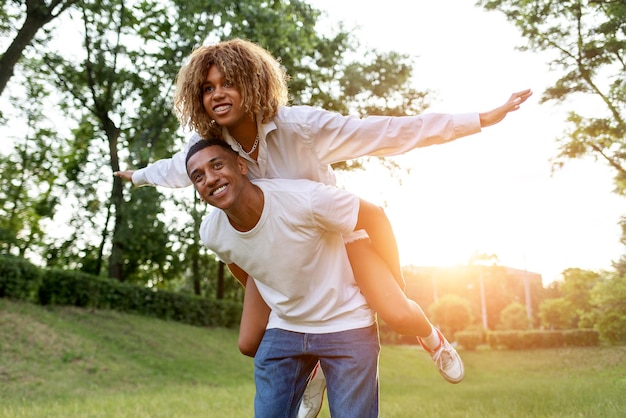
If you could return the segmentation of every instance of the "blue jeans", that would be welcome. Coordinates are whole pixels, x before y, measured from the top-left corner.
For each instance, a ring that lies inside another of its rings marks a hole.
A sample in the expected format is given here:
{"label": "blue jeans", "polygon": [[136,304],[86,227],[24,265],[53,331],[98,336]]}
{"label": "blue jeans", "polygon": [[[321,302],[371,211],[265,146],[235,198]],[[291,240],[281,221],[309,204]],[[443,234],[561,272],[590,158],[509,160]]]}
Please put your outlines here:
{"label": "blue jeans", "polygon": [[254,404],[256,418],[291,418],[297,416],[298,409],[309,375],[319,359],[327,381],[327,392],[330,411],[333,418],[362,418],[377,417],[379,409],[378,362],[380,347],[376,324],[370,327],[325,334],[306,334],[277,329],[267,329],[254,359],[256,392]]}

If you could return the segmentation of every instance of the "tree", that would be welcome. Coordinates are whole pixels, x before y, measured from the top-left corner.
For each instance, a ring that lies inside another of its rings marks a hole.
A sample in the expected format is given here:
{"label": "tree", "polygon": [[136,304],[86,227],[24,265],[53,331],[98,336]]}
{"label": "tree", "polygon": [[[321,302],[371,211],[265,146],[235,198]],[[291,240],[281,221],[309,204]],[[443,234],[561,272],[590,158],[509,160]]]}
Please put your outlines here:
{"label": "tree", "polygon": [[561,292],[571,307],[574,320],[574,328],[591,326],[592,325],[584,321],[587,314],[592,310],[591,301],[591,291],[597,284],[603,280],[601,275],[597,272],[584,270],[576,268],[566,269],[563,273],[563,282],[561,286]]}
{"label": "tree", "polygon": [[[219,264],[199,243],[194,222],[203,210],[193,214],[193,192],[166,196],[157,189],[135,190],[110,174],[120,167],[136,168],[171,155],[183,145],[178,123],[170,109],[174,78],[182,62],[197,45],[226,38],[239,37],[254,40],[276,55],[291,76],[290,91],[293,103],[305,103],[345,112],[370,112],[418,113],[426,106],[425,94],[407,88],[411,64],[399,54],[367,54],[358,62],[347,62],[344,55],[353,48],[352,38],[344,30],[327,37],[316,34],[315,27],[319,12],[303,1],[281,1],[249,0],[234,2],[196,0],[138,1],[102,0],[97,2],[77,1],[63,14],[64,29],[71,28],[75,44],[59,45],[55,37],[59,28],[50,29],[47,45],[21,61],[26,79],[38,73],[56,90],[50,99],[63,116],[54,123],[68,130],[50,142],[55,152],[47,155],[58,165],[59,178],[51,185],[52,195],[63,196],[64,226],[67,234],[62,238],[43,237],[47,248],[40,256],[51,266],[79,269],[97,274],[103,272],[119,280],[129,280],[157,287],[168,287],[167,279],[176,287],[189,278],[195,292],[228,296],[239,293],[240,287],[206,283],[206,275],[219,272]],[[50,218],[57,214],[58,206],[52,206]],[[357,167],[353,161],[344,166]]]}
{"label": "tree", "polygon": [[471,324],[473,320],[470,303],[465,299],[459,296],[450,294],[442,297],[430,306],[429,310],[431,321],[439,327],[446,336],[452,337],[456,332],[461,331]]}
{"label": "tree", "polygon": [[[23,3],[26,8],[25,18],[15,37],[4,53],[0,57],[0,96],[14,72],[14,68],[22,56],[24,51],[33,41],[38,32],[46,25],[76,3],[79,0],[51,0],[47,2],[44,0],[27,0]],[[15,8],[20,2],[4,0],[0,2],[2,12],[0,15],[5,23],[0,28],[0,33],[9,32],[12,28],[10,27],[11,23],[15,24],[17,19]]]}
{"label": "tree", "polygon": [[[61,92],[70,98],[61,106],[66,110],[82,116],[80,122],[81,128],[74,130],[76,143],[86,143],[88,148],[98,139],[106,140],[106,147],[93,147],[108,154],[110,169],[114,171],[119,169],[119,141],[125,132],[125,123],[130,120],[132,125],[141,126],[135,112],[128,112],[126,108],[143,104],[143,100],[154,99],[155,94],[149,94],[149,88],[165,91],[158,73],[152,78],[142,77],[140,71],[148,69],[147,63],[154,65],[160,54],[151,52],[149,38],[140,44],[125,35],[131,27],[139,21],[143,24],[154,24],[154,30],[158,29],[157,22],[147,16],[141,5],[129,11],[123,2],[115,1],[94,3],[82,3],[78,9],[82,20],[84,53],[83,60],[66,59],[61,51],[45,51],[40,66],[51,74],[64,74],[55,81]],[[132,228],[122,207],[124,200],[123,187],[119,178],[112,181],[111,198],[102,201],[107,214],[101,235],[103,241],[107,239],[108,219],[113,218],[111,248],[108,265],[109,276],[121,280],[133,270],[131,259],[124,254],[124,246],[132,239],[143,234],[128,233]],[[148,114],[163,113],[163,103],[153,100]],[[168,124],[168,117],[154,128],[159,132]],[[169,118],[169,126],[173,132],[176,124]],[[134,65],[140,68],[135,71],[131,70]],[[95,170],[103,170],[100,164]],[[84,170],[92,167],[80,167]],[[161,225],[153,225],[153,229]],[[97,265],[103,264],[98,260]]]}
{"label": "tree", "polygon": [[497,328],[503,330],[525,330],[529,328],[529,324],[527,314],[526,307],[518,302],[513,302],[502,310],[500,313],[500,319]]}
{"label": "tree", "polygon": [[[296,33],[304,41],[304,53],[311,49],[314,37],[313,22],[306,14],[311,10],[309,6],[300,2],[265,2],[250,0],[245,8],[238,3],[225,4],[221,2],[125,2],[116,0],[84,3],[77,7],[82,28],[84,49],[81,60],[66,58],[65,51],[47,51],[40,64],[51,74],[64,74],[57,82],[59,89],[67,95],[66,108],[83,113],[81,124],[87,127],[76,132],[94,134],[77,136],[76,141],[97,145],[93,148],[105,155],[110,164],[110,172],[120,169],[120,152],[126,150],[132,166],[142,166],[150,160],[171,154],[178,124],[169,108],[174,77],[184,57],[207,37],[244,36],[251,33],[250,22],[263,16],[265,26],[254,31],[259,37],[280,48],[286,41],[271,43],[281,37],[296,39]],[[110,254],[108,260],[109,276],[123,281],[132,272],[135,259],[146,259],[138,254],[130,254],[130,241],[141,235],[135,228],[146,212],[135,220],[131,219],[131,211],[123,209],[129,198],[120,178],[109,178],[105,180],[111,184],[110,198],[101,203],[107,214],[102,231],[100,248],[104,248],[104,242],[110,240]],[[147,227],[156,230],[160,225],[142,222]],[[156,253],[149,258],[154,262]],[[280,31],[273,30],[278,26],[282,27]]]}
{"label": "tree", "polygon": [[[325,91],[338,90],[342,93],[323,106],[344,113],[351,113],[364,117],[368,115],[380,115],[397,116],[416,115],[421,113],[429,107],[430,91],[419,91],[411,87],[409,83],[413,73],[412,62],[407,55],[400,54],[394,51],[386,53],[371,52],[364,55],[365,60],[352,62],[337,71],[334,84],[327,87]],[[383,165],[395,176],[402,169],[390,159],[366,157],[358,160],[336,163],[333,168],[341,170],[352,170],[364,168],[367,164],[375,161]]]}
{"label": "tree", "polygon": [[562,297],[547,299],[540,304],[539,311],[539,318],[540,316],[542,326],[548,329],[567,329],[574,328],[575,319],[574,312],[569,303],[566,299]]}
{"label": "tree", "polygon": [[[503,12],[509,20],[518,27],[529,43],[521,50],[547,51],[556,55],[550,64],[551,68],[562,72],[560,78],[542,94],[542,102],[553,102],[564,103],[569,99],[578,107],[569,113],[567,130],[559,140],[560,150],[555,159],[556,165],[562,165],[565,160],[590,156],[603,161],[615,170],[616,191],[621,194],[626,193],[626,13],[626,2],[606,0],[602,1],[580,0],[551,1],[545,0],[518,1],[514,0],[481,0],[476,3],[488,10],[497,10]],[[581,103],[588,103],[586,108]]]}
{"label": "tree", "polygon": [[594,310],[592,317],[595,327],[599,332],[602,338],[612,343],[622,343],[626,342],[626,276],[615,274],[613,276],[596,284],[591,292],[591,304]]}
{"label": "tree", "polygon": [[540,307],[540,316],[542,320],[542,324],[551,328],[585,328],[593,326],[590,316],[593,310],[591,302],[591,291],[595,286],[603,281],[602,277],[598,272],[584,270],[576,268],[571,268],[563,271],[561,280],[558,285],[558,289],[561,296],[556,298],[545,300]]}
{"label": "tree", "polygon": [[25,119],[28,128],[24,134],[15,138],[15,152],[5,157],[0,157],[0,176],[3,180],[3,186],[0,190],[0,252],[23,257],[30,252],[36,253],[43,246],[44,228],[43,221],[51,219],[60,201],[60,194],[57,187],[63,183],[61,162],[70,152],[67,146],[57,138],[57,133],[51,125],[46,123],[42,108],[39,104],[47,98],[48,92],[36,78],[30,78],[24,87],[27,98],[23,103],[15,99],[16,107]]}

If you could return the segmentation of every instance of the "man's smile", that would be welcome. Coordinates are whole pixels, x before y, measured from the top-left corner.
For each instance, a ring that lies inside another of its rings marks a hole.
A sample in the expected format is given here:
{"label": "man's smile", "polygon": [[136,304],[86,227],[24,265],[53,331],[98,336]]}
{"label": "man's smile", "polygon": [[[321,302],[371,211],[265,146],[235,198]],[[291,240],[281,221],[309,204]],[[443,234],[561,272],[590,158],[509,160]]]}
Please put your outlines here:
{"label": "man's smile", "polygon": [[211,196],[215,196],[221,193],[226,190],[226,189],[228,185],[222,185],[215,189],[210,193]]}

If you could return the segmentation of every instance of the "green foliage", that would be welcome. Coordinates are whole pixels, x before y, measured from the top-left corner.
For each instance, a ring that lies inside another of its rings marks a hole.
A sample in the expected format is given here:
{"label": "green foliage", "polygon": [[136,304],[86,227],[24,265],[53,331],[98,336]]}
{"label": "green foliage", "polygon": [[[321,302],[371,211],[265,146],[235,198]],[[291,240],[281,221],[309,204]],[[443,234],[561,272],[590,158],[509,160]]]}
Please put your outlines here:
{"label": "green foliage", "polygon": [[144,188],[131,189],[131,205],[124,205],[120,208],[123,213],[121,224],[119,228],[117,238],[126,255],[122,275],[125,281],[140,283],[149,283],[153,286],[164,281],[177,266],[177,260],[172,250],[172,244],[168,237],[176,231],[170,231],[170,227],[158,218],[163,212],[161,202],[164,197],[153,188]]}
{"label": "green foliage", "polygon": [[212,326],[235,327],[239,324],[242,306],[240,301],[226,300],[219,300],[145,287],[96,277],[85,273],[52,269],[44,270],[21,258],[5,256],[0,256],[0,297],[36,302],[43,305],[55,305],[74,306],[95,309],[108,309],[124,312],[129,312],[199,326]]}
{"label": "green foliage", "polygon": [[513,302],[502,310],[500,314],[500,320],[497,328],[501,330],[524,330],[529,328],[529,322],[526,307],[518,302]]}
{"label": "green foliage", "polygon": [[515,330],[505,331],[489,331],[487,334],[487,341],[490,347],[494,349],[510,349],[517,350],[564,347],[576,347],[595,346],[599,344],[599,335],[597,331],[593,329],[577,329],[575,330],[549,331],[539,330],[529,330],[519,331]]}
{"label": "green foliage", "polygon": [[427,98],[429,93],[424,91],[417,91],[407,86],[413,73],[412,62],[408,55],[403,55],[395,52],[367,54],[364,61],[350,63],[343,71],[343,79],[341,83],[344,99],[350,104],[350,108],[361,116],[374,115],[387,115],[396,116],[415,115],[423,112],[429,105]]}
{"label": "green foliage", "polygon": [[241,312],[241,304],[229,301],[220,301],[179,293],[161,291],[120,282],[114,280],[98,278],[82,273],[51,269],[42,274],[42,282],[38,290],[38,302],[43,305],[65,305],[91,308],[96,309],[110,309],[123,312],[135,313],[156,318],[175,321],[198,326],[213,326],[234,327],[239,324]]}
{"label": "green foliage", "polygon": [[485,341],[485,333],[477,331],[459,331],[454,334],[454,340],[465,350],[474,350]]}
{"label": "green foliage", "polygon": [[[551,69],[560,71],[560,78],[544,92],[542,100],[564,103],[570,98],[577,108],[570,112],[568,130],[560,140],[560,151],[555,161],[557,165],[562,165],[566,159],[579,158],[589,155],[606,163],[615,170],[616,190],[622,194],[626,191],[626,169],[623,162],[626,152],[626,93],[626,38],[626,4],[622,1],[584,1],[578,0],[558,1],[534,0],[521,2],[514,0],[481,0],[476,3],[488,10],[500,10],[521,32],[529,43],[520,49],[552,52]],[[585,108],[583,103],[594,104]]]}
{"label": "green foliage", "polygon": [[571,347],[576,346],[576,347],[595,346],[599,345],[599,340],[600,336],[597,330],[591,329],[585,328],[587,329],[579,329],[565,330],[563,333],[565,346]]}
{"label": "green foliage", "polygon": [[600,332],[600,336],[605,340],[612,343],[622,343],[626,342],[626,276],[622,275],[616,275],[609,279],[598,283],[591,291],[591,303],[594,308],[594,324],[596,329]]}
{"label": "green foliage", "polygon": [[16,107],[27,121],[28,129],[14,138],[14,153],[7,155],[0,155],[0,177],[3,181],[3,186],[0,190],[0,252],[23,256],[31,252],[35,253],[41,250],[45,233],[43,227],[44,222],[53,218],[60,203],[62,193],[58,190],[64,181],[59,169],[60,161],[66,149],[64,142],[59,140],[53,126],[46,119],[44,110],[40,105],[40,101],[45,101],[49,93],[38,78],[32,77],[25,83],[24,88],[27,102],[16,101]]}
{"label": "green foliage", "polygon": [[53,1],[41,0],[30,0],[25,2],[11,1],[0,1],[0,36],[10,32],[13,37],[6,49],[0,55],[0,95],[4,91],[7,84],[15,72],[15,68],[28,46],[33,45],[42,46],[47,39],[47,31],[42,29],[50,22],[55,19],[79,0],[57,0]]}
{"label": "green foliage", "polygon": [[40,269],[36,267],[29,262],[21,258],[0,255],[0,298],[6,298],[27,301],[33,301],[40,284]]}
{"label": "green foliage", "polygon": [[603,279],[598,272],[584,270],[576,268],[571,268],[565,270],[562,274],[562,284],[560,289],[565,298],[570,302],[574,310],[578,314],[590,310],[590,292],[593,287]]}
{"label": "green foliage", "polygon": [[548,329],[565,329],[572,328],[576,321],[575,312],[568,301],[564,297],[554,298],[544,300],[540,306],[539,315],[541,320],[541,324]]}
{"label": "green foliage", "polygon": [[451,294],[442,297],[429,307],[429,319],[440,328],[444,335],[452,337],[458,332],[466,328],[473,320],[469,301],[457,295]]}
{"label": "green foliage", "polygon": [[558,291],[562,296],[545,300],[540,307],[540,314],[542,325],[547,328],[556,329],[581,328],[595,328],[603,340],[612,343],[623,343],[626,339],[626,279],[619,268],[613,274],[601,273],[576,269],[569,269],[563,272],[563,281],[558,283]]}
{"label": "green foliage", "polygon": [[569,328],[588,327],[593,325],[590,321],[589,314],[592,310],[591,299],[591,289],[603,280],[599,273],[575,268],[570,268],[562,272],[562,281],[559,282],[559,291],[562,297],[545,301],[540,308],[540,315],[542,319],[542,326],[561,329]]}

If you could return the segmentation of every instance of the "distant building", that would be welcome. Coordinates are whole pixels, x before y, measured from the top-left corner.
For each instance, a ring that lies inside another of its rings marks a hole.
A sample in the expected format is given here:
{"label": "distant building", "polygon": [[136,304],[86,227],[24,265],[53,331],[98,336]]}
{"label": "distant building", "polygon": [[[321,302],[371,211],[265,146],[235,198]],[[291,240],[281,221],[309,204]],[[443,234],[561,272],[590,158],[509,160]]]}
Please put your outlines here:
{"label": "distant building", "polygon": [[477,326],[488,329],[495,329],[500,319],[500,312],[510,304],[514,302],[522,303],[526,308],[530,325],[535,327],[538,323],[537,313],[539,305],[544,298],[545,292],[540,274],[503,266],[476,266],[461,265],[452,267],[407,266],[403,270],[407,284],[406,289],[407,295],[418,303],[428,314],[428,307],[438,299],[448,294],[455,294],[470,301],[474,318]]}

